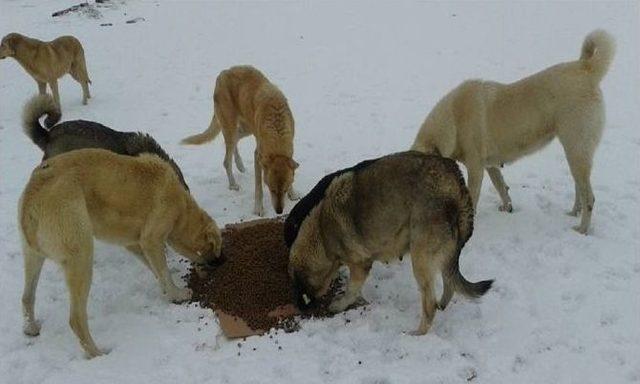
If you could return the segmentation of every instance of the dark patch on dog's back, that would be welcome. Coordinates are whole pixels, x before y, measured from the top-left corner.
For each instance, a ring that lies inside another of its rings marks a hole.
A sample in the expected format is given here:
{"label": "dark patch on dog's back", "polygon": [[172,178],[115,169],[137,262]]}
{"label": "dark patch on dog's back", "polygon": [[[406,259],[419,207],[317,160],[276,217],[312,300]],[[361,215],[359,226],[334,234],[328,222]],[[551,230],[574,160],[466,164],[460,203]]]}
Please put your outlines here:
{"label": "dark patch on dog's back", "polygon": [[325,176],[315,185],[313,189],[296,204],[290,212],[285,221],[284,234],[286,244],[290,248],[297,237],[301,224],[309,214],[314,207],[318,205],[320,201],[324,198],[326,190],[335,178],[347,172],[357,172],[369,166],[381,158],[376,158],[363,161],[351,167],[340,170]]}
{"label": "dark patch on dog's back", "polygon": [[114,130],[96,122],[81,120],[74,120],[61,123],[56,125],[50,129],[46,146],[43,160],[72,150],[88,148],[99,148],[108,150],[122,155],[137,156],[143,153],[155,154],[170,165],[174,170],[185,189],[189,190],[181,170],[175,162],[150,135],[139,132],[122,132]]}

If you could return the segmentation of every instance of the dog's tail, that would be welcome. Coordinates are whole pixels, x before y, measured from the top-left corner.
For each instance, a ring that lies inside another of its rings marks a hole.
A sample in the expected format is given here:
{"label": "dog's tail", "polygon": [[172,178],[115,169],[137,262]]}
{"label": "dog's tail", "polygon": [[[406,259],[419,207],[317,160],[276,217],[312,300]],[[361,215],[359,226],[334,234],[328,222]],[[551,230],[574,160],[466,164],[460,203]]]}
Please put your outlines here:
{"label": "dog's tail", "polygon": [[213,140],[220,133],[221,129],[220,125],[217,120],[215,113],[212,118],[211,122],[208,128],[202,133],[187,137],[181,141],[181,144],[189,144],[198,145]]}
{"label": "dog's tail", "polygon": [[592,32],[586,37],[582,46],[580,60],[592,76],[599,83],[606,74],[615,54],[616,47],[614,38],[607,32],[599,29]]}
{"label": "dog's tail", "polygon": [[42,116],[47,115],[45,122],[45,127],[50,128],[60,120],[61,114],[59,109],[49,94],[33,96],[25,105],[23,109],[23,129],[26,135],[39,147],[44,151],[49,139],[49,131],[41,125],[39,120]]}
{"label": "dog's tail", "polygon": [[494,280],[487,280],[473,283],[468,281],[461,273],[459,269],[459,259],[461,251],[463,247],[471,236],[473,231],[474,209],[471,197],[458,170],[460,182],[460,195],[457,201],[457,217],[453,217],[454,225],[457,224],[454,228],[454,233],[457,232],[456,240],[457,241],[455,254],[449,259],[442,272],[444,287],[443,294],[437,306],[442,310],[445,308],[452,297],[455,291],[471,298],[477,298],[485,294],[492,286]]}

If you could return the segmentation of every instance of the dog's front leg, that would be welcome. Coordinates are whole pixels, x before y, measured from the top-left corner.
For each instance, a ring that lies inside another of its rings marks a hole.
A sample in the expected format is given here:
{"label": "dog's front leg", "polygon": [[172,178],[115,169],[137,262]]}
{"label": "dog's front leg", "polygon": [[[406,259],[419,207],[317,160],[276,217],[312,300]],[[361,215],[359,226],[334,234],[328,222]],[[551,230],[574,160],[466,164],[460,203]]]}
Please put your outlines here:
{"label": "dog's front leg", "polygon": [[330,304],[329,309],[330,311],[335,313],[343,311],[355,302],[361,296],[361,289],[370,271],[372,265],[369,263],[364,264],[347,264],[350,272],[350,279],[345,294],[341,297]]}
{"label": "dog's front leg", "polygon": [[161,239],[146,239],[141,242],[141,247],[152,271],[158,280],[162,290],[172,302],[176,303],[183,302],[190,299],[192,295],[192,291],[188,288],[179,288],[174,283],[169,272],[166,260],[165,247]]}
{"label": "dog's front leg", "polygon": [[255,200],[254,207],[254,213],[259,216],[264,216],[263,198],[262,175],[262,167],[260,161],[260,154],[257,148],[254,152],[254,163],[255,185],[255,191],[254,196]]}

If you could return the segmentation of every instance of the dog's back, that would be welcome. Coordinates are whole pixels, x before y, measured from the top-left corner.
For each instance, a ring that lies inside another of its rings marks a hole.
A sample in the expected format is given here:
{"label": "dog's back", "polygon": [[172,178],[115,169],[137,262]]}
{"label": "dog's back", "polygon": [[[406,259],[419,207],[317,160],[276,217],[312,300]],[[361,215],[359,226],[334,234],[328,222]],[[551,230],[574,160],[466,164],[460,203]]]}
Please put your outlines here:
{"label": "dog's back", "polygon": [[[436,105],[427,117],[414,142],[412,149],[428,153],[439,152],[444,156],[459,159],[472,155],[482,157],[484,161],[495,166],[512,161],[538,150],[549,142],[557,135],[558,121],[563,120],[563,114],[575,114],[577,110],[591,111],[602,107],[602,99],[599,84],[606,73],[615,53],[615,45],[612,37],[604,31],[598,30],[588,35],[583,42],[580,59],[559,64],[510,84],[505,84],[491,81],[471,80],[464,82],[449,93]],[[479,151],[475,154],[466,153],[470,148],[463,140],[472,141]]]}
{"label": "dog's back", "polygon": [[[72,228],[89,225],[97,237],[107,238],[110,230],[108,223],[112,221],[118,222],[113,229],[135,225],[139,225],[138,220],[146,215],[145,209],[150,209],[159,196],[163,198],[171,196],[171,201],[178,201],[185,191],[180,189],[177,177],[171,168],[164,161],[153,155],[143,155],[139,157],[122,156],[102,149],[81,149],[62,154],[41,163],[33,172],[20,201],[20,224],[27,242],[31,247],[39,248],[40,237],[35,236],[40,229],[47,231],[61,228],[49,226],[55,215],[69,215],[69,220],[64,222]],[[48,232],[44,235],[60,237]],[[84,194],[91,194],[91,198],[87,199]]]}
{"label": "dog's back", "polygon": [[[23,113],[23,129],[26,135],[44,152],[43,160],[74,150],[86,148],[99,148],[108,150],[122,155],[137,156],[144,153],[153,153],[169,163],[176,173],[185,189],[189,190],[180,168],[151,136],[138,132],[119,132],[96,122],[81,120],[77,120],[58,123],[61,116],[59,110],[50,95],[38,95],[33,98],[25,105]],[[39,118],[46,115],[45,124],[48,129],[40,125]]]}

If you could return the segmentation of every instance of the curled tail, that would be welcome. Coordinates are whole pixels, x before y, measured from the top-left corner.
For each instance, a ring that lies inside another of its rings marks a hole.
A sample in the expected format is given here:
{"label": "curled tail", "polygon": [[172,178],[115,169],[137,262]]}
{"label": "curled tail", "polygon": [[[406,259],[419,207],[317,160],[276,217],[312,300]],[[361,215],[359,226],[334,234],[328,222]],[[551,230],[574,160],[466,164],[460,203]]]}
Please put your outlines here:
{"label": "curled tail", "polygon": [[587,35],[582,46],[580,60],[592,75],[596,82],[600,82],[606,74],[615,54],[615,41],[610,34],[603,30],[596,30]]}
{"label": "curled tail", "polygon": [[56,124],[61,119],[61,114],[53,99],[49,94],[33,96],[25,105],[23,109],[23,130],[28,137],[40,148],[44,151],[49,139],[49,131],[40,124],[39,120],[43,115],[47,115],[45,122],[45,127],[50,128]]}
{"label": "curled tail", "polygon": [[473,232],[474,209],[472,200],[467,188],[464,184],[461,174],[459,174],[460,182],[460,192],[457,201],[457,228],[454,228],[454,232],[457,232],[457,246],[455,252],[451,257],[442,272],[444,287],[443,294],[438,304],[439,309],[444,310],[452,297],[455,291],[471,298],[477,298],[485,294],[492,286],[494,280],[487,280],[473,283],[468,281],[460,272],[459,267],[459,259],[461,251],[463,247],[471,236]]}
{"label": "curled tail", "polygon": [[191,144],[198,145],[213,140],[218,135],[221,130],[220,124],[219,124],[215,115],[215,113],[212,118],[211,122],[208,128],[204,132],[185,138],[181,141],[181,144]]}

